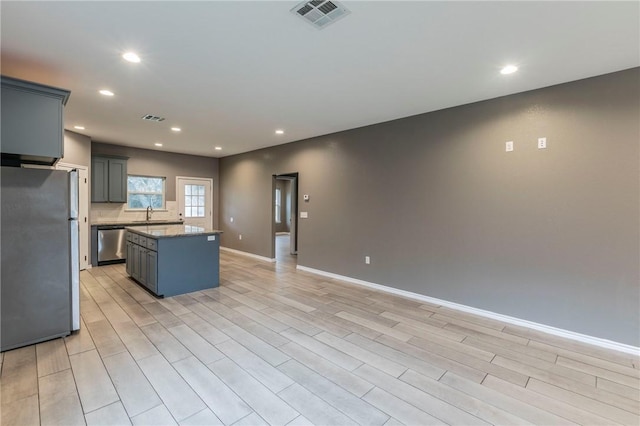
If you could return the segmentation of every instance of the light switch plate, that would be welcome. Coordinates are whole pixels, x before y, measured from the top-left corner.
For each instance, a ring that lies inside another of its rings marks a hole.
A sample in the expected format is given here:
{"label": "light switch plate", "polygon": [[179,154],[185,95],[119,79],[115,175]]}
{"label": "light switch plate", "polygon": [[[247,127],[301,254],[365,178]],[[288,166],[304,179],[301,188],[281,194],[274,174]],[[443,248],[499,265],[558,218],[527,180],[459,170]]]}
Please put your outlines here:
{"label": "light switch plate", "polygon": [[216,240],[216,236],[215,235],[211,235],[207,237],[207,240],[210,241],[214,241]]}
{"label": "light switch plate", "polygon": [[506,152],[510,152],[514,150],[514,145],[513,141],[507,141],[505,145],[505,148]]}
{"label": "light switch plate", "polygon": [[308,218],[308,212],[300,212],[300,218]]}
{"label": "light switch plate", "polygon": [[538,149],[544,149],[548,146],[547,145],[546,137],[541,137],[543,138],[538,138]]}

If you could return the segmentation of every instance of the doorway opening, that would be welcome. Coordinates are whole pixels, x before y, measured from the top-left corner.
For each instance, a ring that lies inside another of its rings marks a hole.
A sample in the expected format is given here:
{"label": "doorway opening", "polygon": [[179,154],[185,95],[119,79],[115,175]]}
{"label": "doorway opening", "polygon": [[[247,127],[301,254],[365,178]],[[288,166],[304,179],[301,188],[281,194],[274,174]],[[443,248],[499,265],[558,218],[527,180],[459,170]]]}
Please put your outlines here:
{"label": "doorway opening", "polygon": [[288,262],[297,263],[298,241],[298,207],[297,203],[298,195],[298,172],[278,175],[273,175],[272,195],[273,206],[272,237],[273,244],[272,251],[277,262]]}

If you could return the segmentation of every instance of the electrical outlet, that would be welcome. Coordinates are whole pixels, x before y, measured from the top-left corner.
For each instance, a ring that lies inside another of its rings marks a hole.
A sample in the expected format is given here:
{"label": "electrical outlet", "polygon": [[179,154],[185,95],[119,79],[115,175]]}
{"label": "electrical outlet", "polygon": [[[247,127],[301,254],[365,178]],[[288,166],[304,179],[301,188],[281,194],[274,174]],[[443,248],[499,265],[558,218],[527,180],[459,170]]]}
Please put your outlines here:
{"label": "electrical outlet", "polygon": [[242,234],[239,234],[239,240],[242,240]]}
{"label": "electrical outlet", "polygon": [[513,141],[507,141],[505,145],[505,148],[506,152],[510,152],[514,150],[514,145]]}
{"label": "electrical outlet", "polygon": [[370,256],[365,256],[365,264],[368,264],[366,265],[370,264]]}
{"label": "electrical outlet", "polygon": [[546,137],[542,137],[544,138],[538,138],[538,149],[545,149],[547,146]]}
{"label": "electrical outlet", "polygon": [[234,222],[234,218],[232,217],[230,217],[230,222],[233,223]]}

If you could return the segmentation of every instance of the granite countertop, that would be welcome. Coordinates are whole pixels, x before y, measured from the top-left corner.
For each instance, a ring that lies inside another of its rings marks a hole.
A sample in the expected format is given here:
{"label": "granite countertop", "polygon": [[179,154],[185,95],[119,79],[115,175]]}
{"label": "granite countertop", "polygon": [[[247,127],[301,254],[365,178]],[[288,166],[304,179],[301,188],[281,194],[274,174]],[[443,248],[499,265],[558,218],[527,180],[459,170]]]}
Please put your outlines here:
{"label": "granite countertop", "polygon": [[222,231],[214,229],[182,224],[184,225],[155,225],[149,226],[145,225],[141,226],[130,226],[126,227],[127,230],[141,235],[153,238],[162,238],[209,235],[214,235],[221,234]]}
{"label": "granite countertop", "polygon": [[151,220],[149,221],[118,221],[92,222],[91,226],[128,226],[147,226],[170,225],[177,225],[182,224],[182,221],[176,220]]}

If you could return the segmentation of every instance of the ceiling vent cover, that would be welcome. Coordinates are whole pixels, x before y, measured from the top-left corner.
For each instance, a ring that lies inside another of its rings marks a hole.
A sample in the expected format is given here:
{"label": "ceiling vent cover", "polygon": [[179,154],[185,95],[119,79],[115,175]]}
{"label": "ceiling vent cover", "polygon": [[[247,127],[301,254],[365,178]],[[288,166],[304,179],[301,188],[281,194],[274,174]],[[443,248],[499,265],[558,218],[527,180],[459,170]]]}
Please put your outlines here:
{"label": "ceiling vent cover", "polygon": [[156,122],[160,122],[165,120],[165,118],[149,114],[142,116],[142,118],[143,120]]}
{"label": "ceiling vent cover", "polygon": [[290,11],[293,13],[303,19],[318,29],[321,29],[349,14],[349,10],[338,2],[333,0],[314,0],[310,1],[306,1],[299,4]]}

